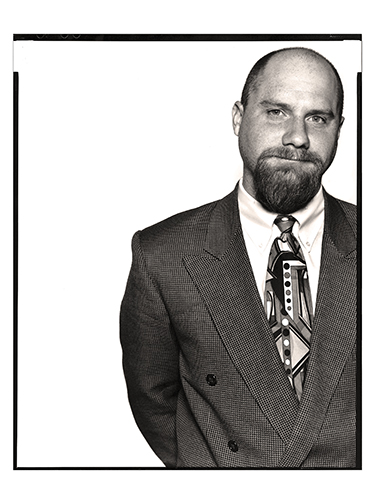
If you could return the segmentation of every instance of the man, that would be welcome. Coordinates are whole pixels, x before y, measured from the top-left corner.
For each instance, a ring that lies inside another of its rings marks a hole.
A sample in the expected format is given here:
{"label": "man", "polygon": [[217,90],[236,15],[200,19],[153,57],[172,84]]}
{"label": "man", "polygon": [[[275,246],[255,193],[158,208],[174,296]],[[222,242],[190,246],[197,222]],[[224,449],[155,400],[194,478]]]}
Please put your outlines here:
{"label": "man", "polygon": [[244,166],[243,177],[234,191],[222,200],[175,216],[137,233],[133,239],[133,262],[121,310],[121,335],[124,369],[130,402],[137,424],[152,448],[167,467],[331,468],[356,466],[356,269],[355,206],[332,197],[321,188],[321,177],[333,161],[342,124],[343,92],[340,78],[332,64],[315,52],[307,49],[293,48],[274,52],[261,59],[250,72],[240,101],[233,107],[233,124]]}

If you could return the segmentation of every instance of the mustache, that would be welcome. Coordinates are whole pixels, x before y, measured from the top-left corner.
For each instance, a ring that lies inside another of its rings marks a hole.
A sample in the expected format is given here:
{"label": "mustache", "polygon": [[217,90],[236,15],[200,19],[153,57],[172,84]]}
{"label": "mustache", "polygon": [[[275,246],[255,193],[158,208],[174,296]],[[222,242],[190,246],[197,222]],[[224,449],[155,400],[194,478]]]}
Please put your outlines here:
{"label": "mustache", "polygon": [[320,156],[305,149],[292,149],[285,147],[273,147],[275,148],[270,148],[262,152],[258,160],[262,160],[271,157],[277,157],[277,158],[290,160],[299,161],[311,162],[315,164],[323,164]]}

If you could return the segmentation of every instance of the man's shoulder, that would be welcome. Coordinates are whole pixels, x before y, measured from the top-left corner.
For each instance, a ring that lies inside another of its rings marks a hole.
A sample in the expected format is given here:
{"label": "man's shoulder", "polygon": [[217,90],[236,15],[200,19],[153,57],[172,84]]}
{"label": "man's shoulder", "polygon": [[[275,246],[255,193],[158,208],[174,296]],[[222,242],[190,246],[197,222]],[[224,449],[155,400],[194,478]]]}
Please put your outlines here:
{"label": "man's shoulder", "polygon": [[210,217],[212,211],[218,202],[217,200],[204,205],[175,214],[140,231],[141,240],[145,242],[149,240],[155,241],[156,238],[162,240],[166,238],[168,239],[172,236],[183,235],[190,231],[198,231],[202,229],[201,225],[206,224]]}
{"label": "man's shoulder", "polygon": [[178,213],[146,228],[138,232],[139,240],[144,253],[157,253],[161,252],[165,254],[170,252],[171,254],[188,253],[192,254],[202,250],[206,238],[208,226],[213,212],[217,206],[236,195],[236,189],[223,198],[183,212]]}
{"label": "man's shoulder", "polygon": [[357,226],[357,206],[352,203],[336,198],[334,198],[338,203],[342,209],[349,223],[355,232],[356,232]]}
{"label": "man's shoulder", "polygon": [[345,241],[354,243],[357,237],[357,207],[353,204],[339,199],[324,191],[325,201],[325,208],[326,214],[325,218],[327,230],[338,244],[346,246]]}

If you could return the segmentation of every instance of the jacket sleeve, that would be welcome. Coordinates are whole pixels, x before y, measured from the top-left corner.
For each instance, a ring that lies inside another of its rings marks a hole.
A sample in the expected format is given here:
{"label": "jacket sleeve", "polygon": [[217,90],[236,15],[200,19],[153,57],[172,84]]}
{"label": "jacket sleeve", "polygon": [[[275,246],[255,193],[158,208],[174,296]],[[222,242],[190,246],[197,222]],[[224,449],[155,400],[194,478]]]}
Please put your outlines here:
{"label": "jacket sleeve", "polygon": [[150,446],[167,467],[175,467],[177,451],[175,424],[175,417],[178,393],[180,388],[178,365],[178,347],[168,313],[156,284],[148,273],[140,242],[140,231],[134,235],[132,243],[133,261],[121,307],[120,318],[120,336],[123,353],[123,366],[130,405],[137,424]]}

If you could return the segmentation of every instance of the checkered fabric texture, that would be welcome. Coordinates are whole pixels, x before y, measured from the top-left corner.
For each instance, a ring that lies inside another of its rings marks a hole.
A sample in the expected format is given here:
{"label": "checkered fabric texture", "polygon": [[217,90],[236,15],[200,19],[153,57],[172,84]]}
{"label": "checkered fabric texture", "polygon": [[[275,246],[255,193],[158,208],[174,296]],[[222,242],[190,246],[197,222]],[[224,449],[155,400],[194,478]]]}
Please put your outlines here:
{"label": "checkered fabric texture", "polygon": [[238,210],[237,189],[221,200],[175,216],[135,234],[132,244],[133,261],[120,314],[124,370],[130,404],[137,424],[151,447],[167,467],[174,468],[351,468],[356,466],[356,283],[357,279],[355,227],[356,207],[325,194],[325,219],[319,287],[313,327],[309,366],[301,401],[298,401],[285,373],[255,281],[243,238]]}

